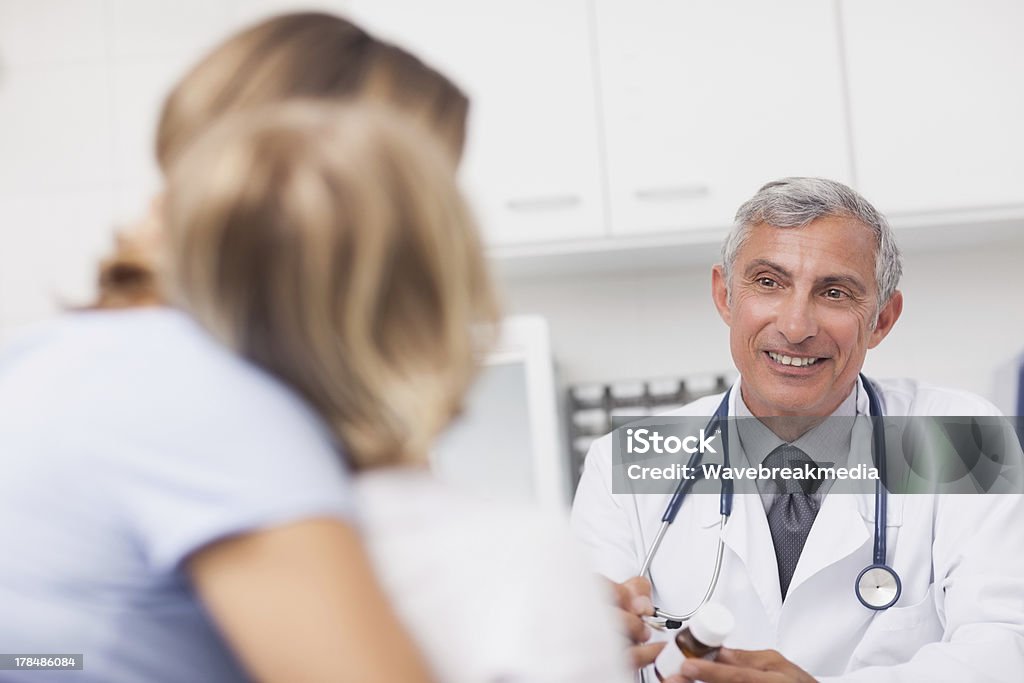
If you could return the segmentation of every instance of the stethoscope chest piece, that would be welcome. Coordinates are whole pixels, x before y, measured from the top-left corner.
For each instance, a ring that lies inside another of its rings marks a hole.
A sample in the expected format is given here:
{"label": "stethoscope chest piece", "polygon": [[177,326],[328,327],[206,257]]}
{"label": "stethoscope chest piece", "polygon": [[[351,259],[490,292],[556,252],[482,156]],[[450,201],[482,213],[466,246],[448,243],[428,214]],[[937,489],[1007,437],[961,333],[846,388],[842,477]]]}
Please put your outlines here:
{"label": "stethoscope chest piece", "polygon": [[859,601],[866,607],[873,610],[885,610],[894,605],[899,599],[901,592],[901,582],[895,571],[887,565],[881,564],[873,564],[861,571],[857,578],[856,585],[856,594]]}

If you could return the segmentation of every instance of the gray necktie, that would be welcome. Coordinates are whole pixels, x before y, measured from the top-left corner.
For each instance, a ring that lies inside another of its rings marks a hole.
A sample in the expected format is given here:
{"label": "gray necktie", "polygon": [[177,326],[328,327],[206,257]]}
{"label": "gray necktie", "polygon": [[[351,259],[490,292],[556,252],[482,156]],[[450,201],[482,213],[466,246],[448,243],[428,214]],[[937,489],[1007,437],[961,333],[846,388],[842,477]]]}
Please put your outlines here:
{"label": "gray necktie", "polygon": [[[818,511],[818,502],[809,495],[816,487],[816,480],[778,478],[775,482],[778,494],[767,514],[776,555],[782,598],[786,597],[790,583],[808,535]],[[768,468],[780,467],[800,468],[807,464],[815,464],[801,449],[785,443],[770,453],[762,463]]]}

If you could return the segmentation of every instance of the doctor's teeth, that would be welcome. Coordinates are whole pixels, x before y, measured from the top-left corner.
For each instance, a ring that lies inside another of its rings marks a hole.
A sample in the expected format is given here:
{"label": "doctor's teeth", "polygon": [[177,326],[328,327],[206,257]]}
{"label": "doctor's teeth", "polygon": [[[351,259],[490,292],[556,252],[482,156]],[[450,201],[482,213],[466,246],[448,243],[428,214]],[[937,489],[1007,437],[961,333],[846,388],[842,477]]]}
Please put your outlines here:
{"label": "doctor's teeth", "polygon": [[815,358],[807,358],[793,357],[772,352],[769,352],[769,356],[775,361],[781,364],[786,365],[798,366],[799,367],[812,365],[819,359]]}

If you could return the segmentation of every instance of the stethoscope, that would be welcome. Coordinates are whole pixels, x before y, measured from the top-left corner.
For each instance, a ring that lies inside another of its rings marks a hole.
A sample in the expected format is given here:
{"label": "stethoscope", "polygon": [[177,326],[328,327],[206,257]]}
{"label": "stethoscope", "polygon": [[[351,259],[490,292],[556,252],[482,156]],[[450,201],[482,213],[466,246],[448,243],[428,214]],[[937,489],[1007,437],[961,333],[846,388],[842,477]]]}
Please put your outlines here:
{"label": "stethoscope", "polygon": [[[880,478],[876,481],[873,556],[873,562],[858,574],[855,584],[855,595],[866,608],[879,611],[892,607],[898,600],[902,591],[901,581],[895,570],[886,563],[887,492],[883,484],[886,478],[886,448],[881,403],[871,383],[861,373],[860,378],[869,402],[869,413],[872,420],[872,454]],[[733,482],[723,478],[720,499],[720,516],[719,537],[714,568],[708,588],[696,608],[680,616],[655,607],[655,618],[662,622],[665,628],[679,628],[710,600],[717,588],[724,555],[724,530],[732,512],[733,498]],[[677,487],[662,516],[659,530],[647,553],[638,576],[648,576],[654,558],[669,527],[675,520],[684,500],[697,480],[697,477],[682,480]],[[729,467],[727,422],[731,389],[725,395],[704,430],[705,434],[719,433],[724,466]],[[703,453],[697,450],[687,464],[690,472],[699,472]]]}

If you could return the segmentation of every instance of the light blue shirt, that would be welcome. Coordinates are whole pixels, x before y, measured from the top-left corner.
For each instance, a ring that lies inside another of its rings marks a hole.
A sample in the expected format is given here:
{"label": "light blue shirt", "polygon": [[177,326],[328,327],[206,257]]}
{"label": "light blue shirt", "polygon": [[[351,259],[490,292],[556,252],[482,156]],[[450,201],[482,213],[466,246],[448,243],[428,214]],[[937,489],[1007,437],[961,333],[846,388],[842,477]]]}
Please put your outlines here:
{"label": "light blue shirt", "polygon": [[182,563],[194,550],[229,535],[315,516],[354,518],[346,470],[328,431],[307,404],[269,375],[230,354],[181,312],[156,310],[76,313],[29,331],[0,349],[0,653],[82,653],[85,671],[50,673],[0,671],[0,681],[182,682],[246,680],[191,588]]}

